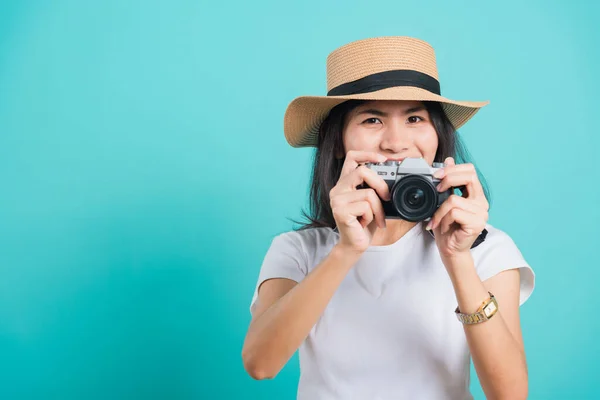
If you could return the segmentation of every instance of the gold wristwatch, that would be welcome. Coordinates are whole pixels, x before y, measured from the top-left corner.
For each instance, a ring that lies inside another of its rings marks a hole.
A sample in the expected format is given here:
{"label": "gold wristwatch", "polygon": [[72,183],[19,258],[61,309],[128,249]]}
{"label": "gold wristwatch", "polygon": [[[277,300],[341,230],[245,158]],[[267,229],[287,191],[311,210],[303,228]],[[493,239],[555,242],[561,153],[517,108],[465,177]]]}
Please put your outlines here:
{"label": "gold wristwatch", "polygon": [[464,314],[460,313],[458,306],[455,311],[457,317],[462,323],[467,324],[475,324],[483,322],[489,320],[496,313],[498,309],[498,305],[494,295],[489,291],[490,298],[485,300],[475,313],[471,314]]}

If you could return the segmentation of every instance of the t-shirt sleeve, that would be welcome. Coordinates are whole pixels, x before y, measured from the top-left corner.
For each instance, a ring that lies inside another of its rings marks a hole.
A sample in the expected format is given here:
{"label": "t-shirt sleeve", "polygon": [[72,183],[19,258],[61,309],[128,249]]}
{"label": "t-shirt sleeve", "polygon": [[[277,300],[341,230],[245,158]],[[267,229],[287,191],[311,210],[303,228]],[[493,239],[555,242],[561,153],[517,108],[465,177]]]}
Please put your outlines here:
{"label": "t-shirt sleeve", "polygon": [[485,241],[475,249],[479,252],[476,262],[476,269],[481,280],[484,281],[494,276],[503,271],[513,269],[519,269],[520,275],[520,300],[519,305],[522,305],[531,295],[534,289],[535,283],[535,274],[532,268],[525,260],[521,252],[511,237],[504,232],[492,227]]}
{"label": "t-shirt sleeve", "polygon": [[254,312],[258,298],[258,290],[261,284],[265,281],[272,278],[286,278],[294,281],[299,282],[307,275],[307,256],[298,237],[298,233],[293,231],[280,234],[274,238],[263,260],[254,292],[250,307],[251,314]]}

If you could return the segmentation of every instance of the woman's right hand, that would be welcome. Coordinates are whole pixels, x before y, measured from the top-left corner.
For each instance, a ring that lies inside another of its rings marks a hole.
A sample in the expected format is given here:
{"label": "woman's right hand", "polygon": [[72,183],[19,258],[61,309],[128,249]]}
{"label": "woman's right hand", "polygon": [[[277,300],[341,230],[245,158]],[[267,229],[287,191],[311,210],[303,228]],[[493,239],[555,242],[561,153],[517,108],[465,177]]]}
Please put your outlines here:
{"label": "woman's right hand", "polygon": [[[377,173],[363,165],[359,165],[366,162],[386,162],[386,157],[377,153],[361,151],[348,151],[338,182],[329,193],[332,212],[340,234],[339,245],[358,253],[364,252],[369,246],[377,227],[385,228],[385,216],[380,198],[389,201],[390,197],[389,189],[385,181]],[[370,188],[356,189],[362,183],[366,183]]]}

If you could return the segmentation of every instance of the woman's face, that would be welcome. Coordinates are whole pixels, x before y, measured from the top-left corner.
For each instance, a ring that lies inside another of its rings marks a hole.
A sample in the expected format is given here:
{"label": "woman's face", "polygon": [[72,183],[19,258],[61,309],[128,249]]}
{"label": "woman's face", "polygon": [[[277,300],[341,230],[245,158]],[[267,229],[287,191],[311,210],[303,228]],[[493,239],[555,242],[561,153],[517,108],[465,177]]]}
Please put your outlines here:
{"label": "woman's face", "polygon": [[434,160],[438,144],[438,137],[424,104],[419,101],[387,100],[378,100],[365,103],[355,108],[346,116],[343,134],[343,141],[345,152],[352,150],[373,151],[381,154],[392,160],[401,160],[407,157],[423,157],[431,165]]}

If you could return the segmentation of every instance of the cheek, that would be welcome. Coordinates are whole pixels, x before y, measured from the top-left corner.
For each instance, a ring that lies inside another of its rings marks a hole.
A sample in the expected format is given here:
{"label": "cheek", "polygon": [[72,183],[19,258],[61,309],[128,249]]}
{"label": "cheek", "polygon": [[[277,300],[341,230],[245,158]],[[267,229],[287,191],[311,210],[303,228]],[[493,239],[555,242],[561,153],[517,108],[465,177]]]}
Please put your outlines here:
{"label": "cheek", "polygon": [[433,159],[437,150],[438,144],[438,137],[433,127],[432,130],[425,132],[421,135],[419,135],[419,139],[417,141],[417,145],[420,149],[427,157],[427,158],[431,157]]}
{"label": "cheek", "polygon": [[437,148],[438,144],[438,138],[437,134],[433,128],[425,138],[425,141],[426,139],[428,145],[434,149],[434,152]]}
{"label": "cheek", "polygon": [[345,151],[347,152],[350,150],[364,150],[371,147],[371,145],[368,140],[367,141],[368,136],[363,134],[359,131],[350,129],[345,132],[343,138],[343,142]]}

